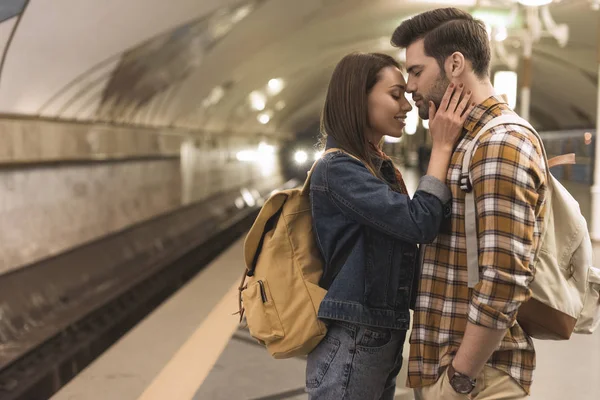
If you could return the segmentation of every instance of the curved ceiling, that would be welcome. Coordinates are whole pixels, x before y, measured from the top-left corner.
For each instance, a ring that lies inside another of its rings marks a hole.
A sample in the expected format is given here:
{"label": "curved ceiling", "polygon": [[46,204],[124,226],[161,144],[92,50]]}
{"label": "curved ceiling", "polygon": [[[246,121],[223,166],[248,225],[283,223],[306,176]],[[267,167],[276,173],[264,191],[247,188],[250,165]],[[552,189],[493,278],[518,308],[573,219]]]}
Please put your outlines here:
{"label": "curved ceiling", "polygon": [[[5,50],[0,79],[0,113],[40,117],[251,134],[299,132],[318,120],[331,70],[340,58],[351,51],[382,51],[396,56],[400,53],[389,44],[390,35],[403,18],[448,2],[384,0],[217,0],[52,0],[4,0],[0,8],[0,48]],[[561,49],[551,37],[534,44],[532,103],[532,122],[542,129],[590,128],[595,125],[597,74],[595,29],[598,17],[587,0],[564,0],[551,8],[554,19],[570,25],[569,45]],[[271,121],[263,126],[257,119],[258,111],[252,109],[248,100],[251,91],[263,90],[271,78],[282,78],[285,85],[278,95],[268,96],[265,107],[271,114]],[[477,3],[508,7],[511,0]],[[476,1],[456,1],[452,4],[472,4]]]}

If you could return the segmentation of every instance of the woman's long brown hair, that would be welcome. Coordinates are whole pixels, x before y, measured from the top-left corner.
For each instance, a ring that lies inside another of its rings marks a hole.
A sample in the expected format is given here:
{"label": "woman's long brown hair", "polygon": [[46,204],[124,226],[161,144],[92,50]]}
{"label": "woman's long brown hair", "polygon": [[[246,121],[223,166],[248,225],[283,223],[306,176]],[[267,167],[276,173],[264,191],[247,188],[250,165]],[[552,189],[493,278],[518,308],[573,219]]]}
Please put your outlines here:
{"label": "woman's long brown hair", "polygon": [[360,159],[370,168],[377,172],[372,162],[372,157],[376,156],[370,145],[365,134],[369,126],[368,119],[368,95],[380,78],[379,73],[383,68],[391,66],[400,68],[399,63],[391,56],[379,53],[353,53],[344,57],[337,65],[331,77],[321,118],[321,146],[325,146],[327,136],[331,136],[337,143],[338,147]]}

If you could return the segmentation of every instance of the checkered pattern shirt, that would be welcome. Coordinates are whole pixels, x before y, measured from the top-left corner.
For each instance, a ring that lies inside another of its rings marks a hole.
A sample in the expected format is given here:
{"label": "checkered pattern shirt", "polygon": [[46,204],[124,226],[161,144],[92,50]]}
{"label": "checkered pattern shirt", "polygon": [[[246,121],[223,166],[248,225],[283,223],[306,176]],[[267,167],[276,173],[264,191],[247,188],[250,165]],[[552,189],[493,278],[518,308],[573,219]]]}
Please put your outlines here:
{"label": "checkered pattern shirt", "polygon": [[480,281],[473,290],[468,288],[465,230],[465,194],[460,188],[460,177],[465,148],[483,126],[496,116],[513,112],[501,97],[491,97],[474,109],[465,123],[464,134],[453,155],[447,177],[447,183],[453,194],[452,214],[435,241],[424,248],[422,270],[411,339],[408,379],[407,385],[414,388],[434,384],[445,367],[450,364],[461,343],[467,322],[494,329],[507,329],[506,334],[499,347],[488,361],[487,365],[509,373],[529,394],[535,362],[535,354],[532,340],[515,321],[519,305],[530,298],[529,284],[533,277],[533,261],[541,230],[545,202],[546,182],[545,163],[539,141],[534,133],[523,127],[512,125],[500,125],[482,135],[473,156],[470,168],[476,206]]}

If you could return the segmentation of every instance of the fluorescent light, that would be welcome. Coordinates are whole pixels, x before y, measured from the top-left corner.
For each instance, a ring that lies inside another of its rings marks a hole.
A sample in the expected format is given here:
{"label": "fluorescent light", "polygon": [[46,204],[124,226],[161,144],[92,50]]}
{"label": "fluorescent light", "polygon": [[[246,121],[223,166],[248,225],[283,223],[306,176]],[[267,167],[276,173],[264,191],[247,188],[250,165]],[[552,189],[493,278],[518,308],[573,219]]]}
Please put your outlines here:
{"label": "fluorescent light", "polygon": [[517,91],[517,73],[513,71],[497,71],[494,76],[494,88],[498,94],[505,94],[507,97],[508,103],[511,108],[514,109],[516,105]]}
{"label": "fluorescent light", "polygon": [[422,120],[422,124],[424,128],[428,130],[429,128],[429,120]]}
{"label": "fluorescent light", "polygon": [[281,111],[282,109],[286,107],[286,105],[285,101],[281,100],[280,100],[274,106],[277,111]]}

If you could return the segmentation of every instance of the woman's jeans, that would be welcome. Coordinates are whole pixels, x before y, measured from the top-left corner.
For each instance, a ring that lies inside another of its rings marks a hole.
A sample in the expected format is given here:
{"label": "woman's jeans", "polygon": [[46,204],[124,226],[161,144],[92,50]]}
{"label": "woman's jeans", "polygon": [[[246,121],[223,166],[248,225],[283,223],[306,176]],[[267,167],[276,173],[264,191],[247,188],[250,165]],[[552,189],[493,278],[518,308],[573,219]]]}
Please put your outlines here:
{"label": "woman's jeans", "polygon": [[396,378],[402,366],[402,351],[407,331],[382,328],[369,327],[338,321],[332,321],[329,325],[327,334],[318,346],[308,355],[306,377],[306,387],[310,400],[393,400],[396,386]]}

